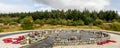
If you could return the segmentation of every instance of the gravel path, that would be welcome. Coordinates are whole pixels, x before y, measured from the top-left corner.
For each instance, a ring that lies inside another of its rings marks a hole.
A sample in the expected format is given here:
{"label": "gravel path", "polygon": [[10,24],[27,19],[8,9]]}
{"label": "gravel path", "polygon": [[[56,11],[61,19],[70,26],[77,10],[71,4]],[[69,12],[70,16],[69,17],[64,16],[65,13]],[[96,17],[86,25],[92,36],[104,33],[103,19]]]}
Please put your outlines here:
{"label": "gravel path", "polygon": [[81,45],[69,46],[57,46],[52,48],[120,48],[120,35],[113,34],[109,33],[111,37],[111,40],[115,40],[117,42],[115,43],[110,43],[102,45],[90,44],[92,45]]}

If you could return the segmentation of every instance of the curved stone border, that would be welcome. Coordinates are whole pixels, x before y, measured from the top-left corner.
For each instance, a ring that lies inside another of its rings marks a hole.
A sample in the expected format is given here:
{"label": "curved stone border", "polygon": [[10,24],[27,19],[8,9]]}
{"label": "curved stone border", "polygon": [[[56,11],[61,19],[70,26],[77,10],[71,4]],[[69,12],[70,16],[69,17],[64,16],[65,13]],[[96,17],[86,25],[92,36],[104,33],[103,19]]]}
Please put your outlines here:
{"label": "curved stone border", "polygon": [[[73,44],[74,45],[85,45],[90,44],[95,44],[99,42],[104,41],[110,39],[110,35],[109,35],[106,33],[104,33],[100,31],[99,31],[95,32],[96,33],[98,33],[101,32],[104,36],[106,37],[97,38],[96,41],[95,39],[93,43],[89,40],[90,41],[80,42],[79,40],[75,40],[78,42],[75,44],[74,43],[74,42],[69,44],[69,45]],[[90,31],[82,30],[78,30],[75,32],[81,32],[82,31],[86,32],[90,32],[93,33],[91,32],[95,33],[93,32],[95,31],[88,30]],[[62,43],[60,43],[62,44],[58,43],[60,45],[66,45]],[[77,44],[77,43],[81,43],[82,44]],[[75,28],[74,30],[76,30]],[[56,46],[55,44],[54,46]],[[68,44],[67,43],[67,45],[68,45]]]}
{"label": "curved stone border", "polygon": [[[96,40],[96,42],[95,43],[89,43],[89,44],[95,44],[96,43],[102,41],[110,39],[110,35],[108,35],[107,33],[104,33],[102,31],[96,31],[96,30],[82,30],[82,29],[48,29],[48,30],[37,30],[37,31],[44,31],[44,32],[48,32],[49,34],[52,34],[52,33],[61,33],[63,31],[65,32],[65,31],[69,31],[69,30],[75,30],[76,32],[78,32],[78,30],[81,31],[81,30],[83,31],[90,31],[90,32],[95,31],[95,32],[102,32],[104,35],[107,35],[106,37],[103,37]],[[34,32],[34,31],[36,32],[36,30],[30,32]],[[34,46],[34,44],[31,45],[30,46]],[[88,43],[85,43],[85,44],[88,44]],[[84,45],[82,44],[82,45]],[[65,31],[64,30],[65,30]],[[58,31],[59,31],[59,32]],[[36,43],[35,44],[36,44]]]}

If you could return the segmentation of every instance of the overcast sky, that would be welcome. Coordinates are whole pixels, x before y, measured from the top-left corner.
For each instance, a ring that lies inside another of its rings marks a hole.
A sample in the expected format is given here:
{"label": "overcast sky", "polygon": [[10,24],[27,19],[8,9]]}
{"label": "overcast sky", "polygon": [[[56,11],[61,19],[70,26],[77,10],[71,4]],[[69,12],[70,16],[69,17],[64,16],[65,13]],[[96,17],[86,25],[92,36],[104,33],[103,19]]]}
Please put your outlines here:
{"label": "overcast sky", "polygon": [[75,9],[84,10],[85,8],[91,10],[98,10],[96,11],[103,10],[118,10],[116,11],[120,12],[120,0],[0,0],[0,12],[4,13],[13,12],[26,12],[31,11],[31,12],[39,10],[44,10],[59,9]]}

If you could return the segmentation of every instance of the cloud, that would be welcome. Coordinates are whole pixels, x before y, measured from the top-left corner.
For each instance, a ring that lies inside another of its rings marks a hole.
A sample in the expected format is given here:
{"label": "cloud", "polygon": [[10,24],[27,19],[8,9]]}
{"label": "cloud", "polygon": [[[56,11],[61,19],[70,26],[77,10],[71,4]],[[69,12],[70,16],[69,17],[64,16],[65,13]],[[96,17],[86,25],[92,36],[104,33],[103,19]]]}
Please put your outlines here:
{"label": "cloud", "polygon": [[[3,2],[1,3],[0,4],[0,13],[9,13],[22,12],[30,12],[39,11],[43,10],[41,11],[47,10],[51,10],[52,8],[48,6],[41,4],[36,3],[26,4],[21,4],[23,3],[19,4],[13,4],[15,3],[11,4],[8,4]],[[20,1],[22,0],[18,0]]]}
{"label": "cloud", "polygon": [[0,12],[3,13],[16,12],[25,12],[32,11],[32,7],[24,5],[13,5],[0,3]]}
{"label": "cloud", "polygon": [[[5,1],[1,0],[0,1],[0,13],[4,13],[15,12],[25,12],[32,11],[30,12],[35,11],[40,10],[38,11],[43,10],[44,11],[45,10],[60,9],[78,9],[82,10],[86,8],[86,9],[95,10],[105,9],[105,7],[110,5],[110,1],[108,0],[31,0],[33,1],[29,0],[12,0],[8,2],[8,0],[3,0]],[[15,4],[15,3],[19,3],[20,4]]]}
{"label": "cloud", "polygon": [[32,0],[38,3],[43,4],[50,6],[54,8],[63,9],[78,9],[82,10],[86,8],[87,9],[94,10],[98,10],[106,8],[105,7],[110,5],[110,0]]}
{"label": "cloud", "polygon": [[40,11],[41,10],[46,11],[44,10],[49,10],[56,9],[49,6],[43,4],[39,4],[35,3],[34,6],[35,7],[39,9],[36,9]]}

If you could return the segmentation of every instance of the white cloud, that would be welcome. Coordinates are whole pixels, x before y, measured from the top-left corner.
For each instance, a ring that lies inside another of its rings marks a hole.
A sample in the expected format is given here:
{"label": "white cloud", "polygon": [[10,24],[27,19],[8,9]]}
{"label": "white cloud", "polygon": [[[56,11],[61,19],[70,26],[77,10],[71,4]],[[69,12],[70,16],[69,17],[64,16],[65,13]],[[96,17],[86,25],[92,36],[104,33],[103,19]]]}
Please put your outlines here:
{"label": "white cloud", "polygon": [[6,4],[0,3],[0,13],[8,13],[21,12],[33,12],[38,10],[41,11],[42,10],[43,11],[47,10],[51,10],[54,9],[48,6],[46,6],[42,4],[33,3],[33,5],[18,5],[10,4]]}
{"label": "white cloud", "polygon": [[117,13],[120,15],[120,12]]}
{"label": "white cloud", "polygon": [[[13,12],[26,12],[30,11],[43,10],[51,10],[56,8],[61,9],[78,9],[82,10],[86,8],[87,9],[93,10],[97,10],[104,9],[107,5],[108,7],[110,3],[109,0],[33,0],[32,1],[32,2],[29,2],[33,4],[34,5],[27,5],[29,4],[24,5],[20,4],[22,5],[14,5],[16,4],[12,5],[14,4],[9,5],[11,4],[6,4],[0,3],[0,12],[4,13]],[[16,0],[16,2],[23,2],[24,0]],[[31,1],[31,0],[26,0],[27,1]],[[6,1],[8,0],[4,0]],[[35,1],[35,4],[34,2]]]}
{"label": "white cloud", "polygon": [[55,10],[55,8],[47,7],[42,7],[38,9],[40,10],[38,11],[44,11],[49,10],[47,11]]}
{"label": "white cloud", "polygon": [[3,13],[16,12],[25,12],[32,11],[32,7],[24,5],[14,5],[4,4],[0,3],[0,12]]}
{"label": "white cloud", "polygon": [[37,7],[41,6],[41,4],[34,4],[35,7]]}
{"label": "white cloud", "polygon": [[36,1],[36,2],[44,4],[50,6],[54,8],[63,9],[78,9],[82,10],[86,8],[87,9],[93,10],[97,10],[104,9],[106,7],[104,6],[109,6],[110,2],[110,0],[34,0],[32,1]]}

